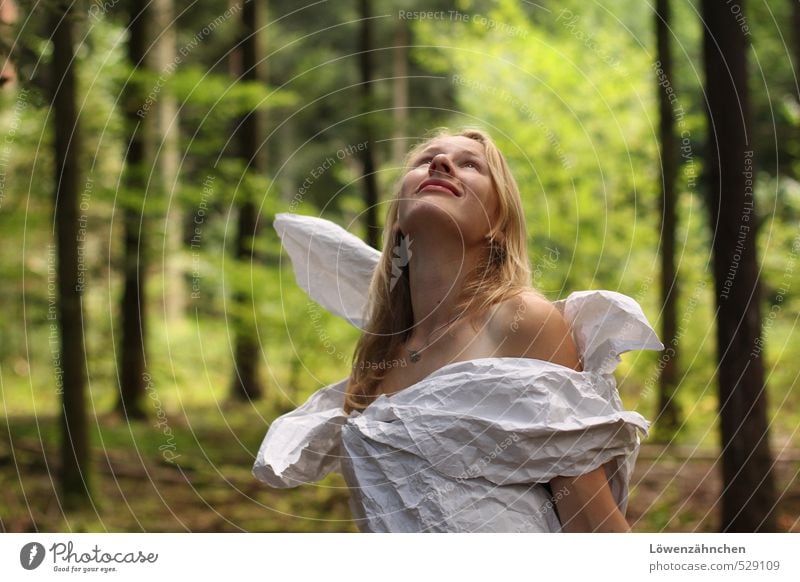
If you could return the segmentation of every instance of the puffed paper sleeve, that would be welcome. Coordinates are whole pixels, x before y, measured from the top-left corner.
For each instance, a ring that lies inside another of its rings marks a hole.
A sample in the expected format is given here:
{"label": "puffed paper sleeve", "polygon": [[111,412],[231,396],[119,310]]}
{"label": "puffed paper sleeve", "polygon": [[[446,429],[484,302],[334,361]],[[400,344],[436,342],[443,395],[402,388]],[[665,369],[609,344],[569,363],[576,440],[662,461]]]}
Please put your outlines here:
{"label": "puffed paper sleeve", "polygon": [[254,477],[272,487],[287,488],[318,481],[331,472],[340,472],[341,440],[341,427],[347,417],[342,409],[347,378],[336,383],[320,389],[310,396],[306,402],[294,410],[281,416],[272,422],[258,452],[253,469]]}
{"label": "puffed paper sleeve", "polygon": [[355,327],[363,328],[365,322],[369,287],[375,269],[380,259],[381,253],[338,225],[326,219],[290,213],[277,213],[273,224],[291,261],[298,285],[315,301],[329,311],[345,319]]}
{"label": "puffed paper sleeve", "polygon": [[573,292],[566,299],[553,302],[562,312],[572,329],[572,333],[583,363],[583,369],[601,373],[611,373],[620,362],[619,354],[633,350],[663,350],[664,346],[651,326],[639,304],[632,298],[621,293],[608,290],[589,290]]}

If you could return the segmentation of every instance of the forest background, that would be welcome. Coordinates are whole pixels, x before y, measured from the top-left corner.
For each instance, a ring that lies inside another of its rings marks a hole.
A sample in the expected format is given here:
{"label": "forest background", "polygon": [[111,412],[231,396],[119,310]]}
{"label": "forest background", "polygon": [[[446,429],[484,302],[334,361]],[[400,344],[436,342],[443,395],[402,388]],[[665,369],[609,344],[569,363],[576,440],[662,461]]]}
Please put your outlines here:
{"label": "forest background", "polygon": [[627,518],[635,531],[800,531],[800,397],[798,393],[800,206],[800,2],[623,1],[464,1],[172,2],[3,0],[0,10],[3,61],[0,124],[0,300],[0,393],[0,531],[353,531],[344,482],[336,473],[317,484],[279,492],[258,484],[249,471],[271,420],[302,403],[314,390],[347,376],[359,330],[317,305],[300,289],[272,224],[276,212],[294,212],[328,218],[377,247],[387,203],[406,151],[435,127],[482,126],[507,156],[522,191],[534,285],[555,301],[576,290],[609,288],[639,301],[668,350],[625,354],[616,373],[623,403],[654,423],[636,466]]}

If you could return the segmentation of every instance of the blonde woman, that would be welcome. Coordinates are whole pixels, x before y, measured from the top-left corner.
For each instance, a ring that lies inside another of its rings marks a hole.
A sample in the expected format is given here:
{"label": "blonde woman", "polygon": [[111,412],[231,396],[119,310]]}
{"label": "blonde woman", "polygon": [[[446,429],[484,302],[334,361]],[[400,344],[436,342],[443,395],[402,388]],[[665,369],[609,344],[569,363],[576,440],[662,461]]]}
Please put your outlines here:
{"label": "blonde woman", "polygon": [[316,391],[305,403],[272,423],[256,458],[253,475],[272,487],[291,487],[320,480],[331,471],[341,472],[349,486],[352,512],[360,531],[379,532],[619,532],[630,531],[625,516],[630,478],[640,443],[638,430],[646,435],[650,424],[639,413],[623,410],[613,373],[622,352],[637,349],[664,349],[636,301],[613,291],[580,291],[553,303],[532,287],[524,218],[518,187],[501,152],[484,131],[469,129],[455,134],[442,129],[409,152],[395,195],[388,207],[382,254],[327,220],[290,214],[279,214],[274,224],[293,263],[298,282],[318,303],[363,329],[354,353],[351,376]]}

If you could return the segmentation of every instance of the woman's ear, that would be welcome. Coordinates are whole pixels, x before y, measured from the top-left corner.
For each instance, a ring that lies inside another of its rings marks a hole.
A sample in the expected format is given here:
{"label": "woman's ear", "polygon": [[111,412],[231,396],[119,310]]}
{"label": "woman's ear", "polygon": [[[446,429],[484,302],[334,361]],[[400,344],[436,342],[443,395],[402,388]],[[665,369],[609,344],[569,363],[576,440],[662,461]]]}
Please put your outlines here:
{"label": "woman's ear", "polygon": [[493,240],[498,243],[505,243],[505,233],[501,231],[495,232],[491,231],[484,237],[488,240]]}

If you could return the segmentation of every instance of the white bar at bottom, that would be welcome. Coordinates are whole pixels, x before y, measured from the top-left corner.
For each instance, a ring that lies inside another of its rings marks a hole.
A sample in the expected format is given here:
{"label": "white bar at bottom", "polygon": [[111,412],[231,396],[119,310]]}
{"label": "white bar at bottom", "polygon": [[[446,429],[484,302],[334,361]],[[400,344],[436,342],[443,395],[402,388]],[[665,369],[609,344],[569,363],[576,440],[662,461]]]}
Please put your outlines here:
{"label": "white bar at bottom", "polygon": [[435,579],[467,581],[560,579],[625,580],[682,581],[705,580],[800,581],[800,537],[796,534],[324,534],[124,534],[52,534],[0,534],[0,580],[92,579],[97,580],[183,580],[190,575],[202,580],[277,580],[314,579],[326,582],[372,579],[383,582],[408,581],[411,574],[420,582]]}

